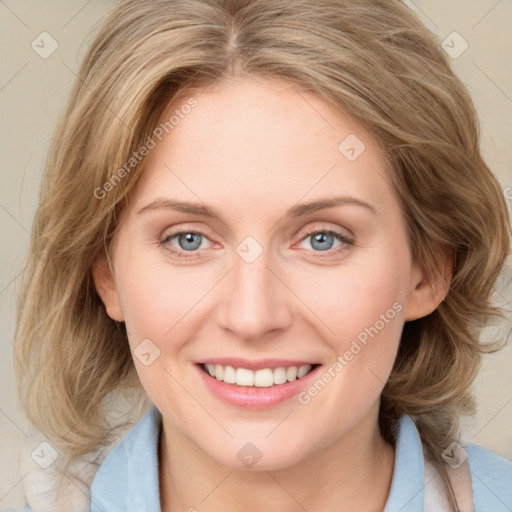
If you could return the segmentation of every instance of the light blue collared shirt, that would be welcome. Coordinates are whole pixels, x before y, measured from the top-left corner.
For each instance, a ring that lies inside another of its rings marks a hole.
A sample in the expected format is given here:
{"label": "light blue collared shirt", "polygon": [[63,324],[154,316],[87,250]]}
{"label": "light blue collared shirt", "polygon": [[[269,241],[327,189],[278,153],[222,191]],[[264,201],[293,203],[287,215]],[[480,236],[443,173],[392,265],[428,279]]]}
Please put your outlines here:
{"label": "light blue collared shirt", "polygon": [[[158,443],[161,425],[161,415],[154,405],[125,437],[107,456],[99,468],[91,487],[91,512],[161,512],[159,496],[158,461]],[[399,422],[395,456],[395,464],[390,493],[384,512],[422,512],[424,508],[425,473],[424,466],[424,456],[419,434],[414,423],[410,417],[404,415]],[[466,448],[472,480],[473,500],[475,512],[512,512],[512,462],[492,452],[477,445],[470,444]]]}
{"label": "light blue collared shirt", "polygon": [[[96,473],[91,488],[91,505],[90,512],[161,512],[159,493],[158,446],[161,424],[161,415],[154,405],[149,410],[106,457]],[[390,492],[384,512],[423,512],[425,496],[425,469],[424,456],[419,434],[414,423],[410,417],[404,415],[399,422],[395,456],[395,463]],[[512,462],[478,445],[471,444],[466,447],[472,482],[474,512],[512,512]],[[22,512],[33,512],[28,506]]]}

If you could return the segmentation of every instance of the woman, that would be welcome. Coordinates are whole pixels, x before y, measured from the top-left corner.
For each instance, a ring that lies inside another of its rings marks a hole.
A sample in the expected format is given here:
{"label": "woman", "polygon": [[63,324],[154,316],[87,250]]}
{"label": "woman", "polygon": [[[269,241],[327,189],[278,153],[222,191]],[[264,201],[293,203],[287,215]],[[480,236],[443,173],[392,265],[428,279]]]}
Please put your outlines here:
{"label": "woman", "polygon": [[86,57],[50,150],[41,201],[34,223],[32,244],[19,311],[16,352],[22,400],[32,422],[58,447],[72,456],[90,453],[111,440],[105,399],[118,390],[131,390],[149,398],[150,410],[101,463],[91,487],[90,511],[260,510],[327,511],[507,510],[512,509],[512,463],[478,446],[457,444],[459,417],[474,411],[469,387],[488,348],[479,342],[478,332],[497,312],[490,303],[490,294],[509,249],[508,211],[498,183],[480,156],[477,116],[466,89],[454,75],[438,42],[399,0],[326,1],[127,0],[113,8]]}

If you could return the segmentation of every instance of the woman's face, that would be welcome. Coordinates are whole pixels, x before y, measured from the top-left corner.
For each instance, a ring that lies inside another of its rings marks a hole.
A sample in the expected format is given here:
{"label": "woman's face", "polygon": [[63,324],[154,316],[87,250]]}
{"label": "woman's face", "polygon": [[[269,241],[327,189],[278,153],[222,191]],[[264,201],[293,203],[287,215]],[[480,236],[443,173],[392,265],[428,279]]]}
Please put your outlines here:
{"label": "woman's face", "polygon": [[[402,212],[390,186],[388,170],[374,141],[358,124],[326,105],[316,95],[300,92],[281,81],[238,79],[193,95],[195,100],[175,102],[161,118],[164,123],[175,113],[179,118],[145,158],[145,168],[130,205],[121,220],[112,255],[114,277],[111,286],[106,271],[95,270],[95,282],[111,317],[125,322],[136,368],[147,394],[162,413],[165,430],[194,445],[215,460],[230,467],[252,467],[249,458],[258,459],[257,469],[284,468],[331,446],[364,425],[376,428],[379,396],[391,371],[404,321],[429,313],[437,305],[424,289],[423,276],[411,260]],[[217,377],[207,374],[208,367]]]}

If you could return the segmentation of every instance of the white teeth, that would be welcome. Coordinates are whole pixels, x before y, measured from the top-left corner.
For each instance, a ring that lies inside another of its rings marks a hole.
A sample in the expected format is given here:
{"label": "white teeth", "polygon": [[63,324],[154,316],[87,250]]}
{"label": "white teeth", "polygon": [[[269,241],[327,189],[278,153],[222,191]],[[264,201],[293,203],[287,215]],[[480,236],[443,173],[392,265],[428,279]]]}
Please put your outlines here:
{"label": "white teeth", "polygon": [[302,365],[298,370],[297,376],[298,378],[302,378],[304,376],[310,371],[311,367],[311,365]]}
{"label": "white teeth", "polygon": [[270,387],[274,384],[273,379],[273,371],[270,369],[262,369],[254,372],[254,387]]}
{"label": "white teeth", "polygon": [[273,383],[276,384],[282,384],[286,382],[287,382],[286,369],[283,367],[277,367],[273,372]]}
{"label": "white teeth", "polygon": [[296,380],[297,376],[297,367],[295,366],[291,366],[293,367],[288,367],[286,371],[286,377],[289,382]]}
{"label": "white teeth", "polygon": [[254,384],[254,372],[251,370],[243,368],[239,368],[237,369],[236,370],[236,384],[240,386],[253,386]]}
{"label": "white teeth", "polygon": [[273,369],[267,368],[254,371],[244,368],[235,368],[231,366],[225,366],[218,364],[206,364],[205,367],[210,376],[230,384],[235,384],[239,386],[260,387],[270,387],[274,385],[279,385],[287,382],[292,382],[305,376],[312,369],[312,365],[307,364],[302,366],[280,367]]}
{"label": "white teeth", "polygon": [[215,367],[215,376],[217,380],[223,380],[223,376],[224,370],[223,366],[219,364],[216,364]]}
{"label": "white teeth", "polygon": [[234,384],[236,381],[236,373],[235,369],[231,366],[225,366],[224,368],[223,381],[227,383]]}

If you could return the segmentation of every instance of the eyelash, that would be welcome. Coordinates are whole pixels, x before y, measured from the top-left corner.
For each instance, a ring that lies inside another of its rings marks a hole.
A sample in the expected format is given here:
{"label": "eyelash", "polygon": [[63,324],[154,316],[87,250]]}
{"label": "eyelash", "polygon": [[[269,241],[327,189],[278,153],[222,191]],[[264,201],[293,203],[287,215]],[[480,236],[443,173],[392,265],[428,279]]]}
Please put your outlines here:
{"label": "eyelash", "polygon": [[[299,242],[302,242],[311,235],[323,233],[323,234],[332,235],[342,243],[342,245],[336,249],[332,249],[325,251],[312,251],[315,253],[322,252],[327,253],[327,256],[322,256],[318,254],[313,254],[312,257],[322,258],[332,256],[346,250],[346,245],[354,245],[354,240],[340,232],[330,229],[321,228],[308,229],[303,232]],[[206,235],[200,232],[192,230],[181,230],[167,235],[159,242],[169,253],[180,258],[187,258],[194,257],[194,254],[199,250],[191,251],[187,255],[187,251],[178,250],[167,243],[177,236],[183,234],[196,234],[208,238]]]}

